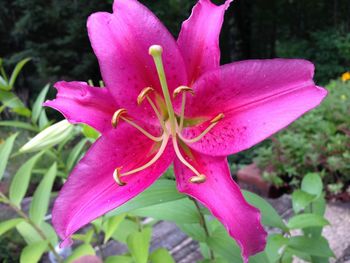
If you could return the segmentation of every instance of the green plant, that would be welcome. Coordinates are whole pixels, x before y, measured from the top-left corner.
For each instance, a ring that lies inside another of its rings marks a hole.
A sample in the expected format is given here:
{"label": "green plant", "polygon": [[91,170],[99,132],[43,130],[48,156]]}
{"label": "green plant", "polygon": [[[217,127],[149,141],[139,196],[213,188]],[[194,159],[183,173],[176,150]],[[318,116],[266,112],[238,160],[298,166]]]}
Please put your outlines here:
{"label": "green plant", "polygon": [[346,190],[350,182],[350,121],[349,117],[350,111],[350,82],[345,83],[339,80],[330,82],[327,86],[329,94],[325,101],[316,109],[301,118],[285,130],[273,137],[270,144],[261,147],[257,149],[257,156],[255,160],[263,172],[264,177],[269,181],[278,186],[288,185],[294,188],[298,187],[303,176],[309,172],[315,172],[320,175],[327,186],[328,191],[335,193]]}

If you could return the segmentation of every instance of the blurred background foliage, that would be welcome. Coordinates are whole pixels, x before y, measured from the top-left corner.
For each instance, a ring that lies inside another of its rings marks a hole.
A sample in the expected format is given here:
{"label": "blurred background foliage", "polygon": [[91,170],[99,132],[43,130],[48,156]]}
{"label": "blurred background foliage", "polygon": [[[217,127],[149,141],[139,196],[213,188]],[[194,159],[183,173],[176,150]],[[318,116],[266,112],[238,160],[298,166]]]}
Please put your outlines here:
{"label": "blurred background foliage", "polygon": [[[296,0],[236,0],[232,4],[226,15],[221,38],[222,62],[226,63],[236,60],[255,58],[290,57],[306,58],[314,62],[317,68],[316,79],[322,84],[327,83],[329,79],[337,77],[350,66],[350,6],[347,0],[310,0],[306,1]],[[32,56],[32,62],[26,68],[16,87],[22,99],[27,101],[39,92],[39,88],[48,82],[53,82],[60,79],[99,80],[100,78],[97,62],[92,52],[86,32],[86,20],[90,13],[103,10],[111,12],[111,0],[91,0],[87,1],[71,0],[0,0],[0,57],[4,57],[7,62],[8,66],[12,66],[21,59]],[[182,21],[188,17],[195,0],[140,0],[155,12],[176,37]],[[215,2],[219,4],[224,0],[220,0]]]}

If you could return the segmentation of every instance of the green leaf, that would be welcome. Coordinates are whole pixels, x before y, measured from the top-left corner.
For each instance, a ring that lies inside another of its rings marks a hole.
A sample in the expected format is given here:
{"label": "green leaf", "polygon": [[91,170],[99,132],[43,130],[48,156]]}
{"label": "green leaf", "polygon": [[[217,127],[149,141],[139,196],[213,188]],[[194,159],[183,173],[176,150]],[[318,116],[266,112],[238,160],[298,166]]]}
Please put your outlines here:
{"label": "green leaf", "polygon": [[200,224],[177,224],[180,229],[186,234],[193,239],[200,242],[205,242],[206,238],[206,234],[203,228]]}
{"label": "green leaf", "polygon": [[187,223],[191,224],[199,222],[199,215],[197,210],[193,202],[186,198],[187,199],[182,199],[176,200],[171,202],[167,202],[156,205],[150,206],[143,208],[138,209],[131,212],[130,213],[137,216],[146,217],[151,217],[155,219],[173,221],[177,223]]}
{"label": "green leaf", "polygon": [[22,153],[39,151],[56,145],[62,142],[71,135],[72,132],[74,128],[73,127],[67,120],[63,120],[45,129],[33,138],[23,146],[22,147],[19,151]]}
{"label": "green leaf", "polygon": [[303,210],[317,197],[301,190],[297,190],[293,192],[292,197],[292,201],[293,209],[295,213],[298,213]]}
{"label": "green leaf", "polygon": [[[24,222],[19,223],[16,227],[17,230],[26,242],[28,244],[32,244],[43,240],[42,238],[37,232],[31,225],[24,221]],[[49,223],[43,222],[40,227],[41,231],[42,230],[46,237],[50,242],[53,246],[56,246],[58,242],[58,239],[55,231]]]}
{"label": "green leaf", "polygon": [[0,126],[7,127],[12,127],[19,128],[31,131],[38,132],[38,129],[31,125],[31,124],[23,122],[17,121],[0,121]]}
{"label": "green leaf", "polygon": [[29,211],[29,217],[38,225],[40,225],[44,218],[47,212],[49,206],[51,190],[52,190],[53,184],[57,174],[57,165],[55,162],[49,169],[40,183],[35,192],[33,197]]}
{"label": "green leaf", "polygon": [[47,115],[46,116],[46,112],[45,108],[43,108],[40,114],[39,119],[39,126],[40,130],[42,130],[51,124],[53,123],[49,121]]}
{"label": "green leaf", "polygon": [[136,197],[109,213],[108,216],[111,216],[119,214],[125,213],[141,208],[146,208],[150,206],[176,200],[185,198],[186,196],[181,194],[177,191],[175,182],[171,180],[161,179],[156,181],[153,185],[143,192]]}
{"label": "green leaf", "polygon": [[126,219],[121,222],[119,227],[117,229],[113,234],[112,236],[114,240],[116,240],[122,243],[127,243],[127,240],[128,236],[135,232],[137,232],[139,227],[138,226],[136,223],[128,219]]}
{"label": "green leaf", "polygon": [[16,138],[18,134],[17,133],[12,135],[8,138],[1,144],[0,145],[0,180],[1,180],[4,174],[7,164],[9,158],[14,144]]}
{"label": "green leaf", "polygon": [[80,258],[87,255],[95,255],[95,251],[93,247],[89,244],[83,243],[85,244],[81,245],[75,249],[74,250],[72,254],[66,259],[65,263],[71,263]]}
{"label": "green leaf", "polygon": [[12,92],[11,92],[0,90],[0,101],[3,103],[4,107],[8,107],[9,108],[14,112],[20,115],[24,116],[29,117],[31,113],[29,109],[25,107],[25,106],[21,100]]}
{"label": "green leaf", "polygon": [[329,225],[329,223],[326,219],[321,216],[314,214],[309,214],[305,213],[303,214],[297,215],[291,218],[288,223],[287,225],[289,229],[301,229],[309,227],[322,227],[326,225]]}
{"label": "green leaf", "polygon": [[128,236],[127,241],[127,245],[132,256],[135,262],[136,263],[147,263],[151,238],[151,228],[145,228],[140,232],[135,232]]}
{"label": "green leaf", "polygon": [[168,250],[167,250],[163,248],[160,248],[156,250],[150,255],[150,261],[153,263],[175,263],[175,262]]}
{"label": "green leaf", "polygon": [[120,224],[125,218],[126,214],[122,214],[120,215],[114,216],[107,219],[103,226],[104,231],[105,235],[104,239],[104,243],[107,243],[110,238],[111,238],[113,234],[117,229],[120,225]]}
{"label": "green leaf", "polygon": [[315,196],[319,197],[321,194],[323,189],[323,185],[321,177],[316,173],[309,173],[303,178],[301,186],[301,190]]}
{"label": "green leaf", "polygon": [[9,197],[12,202],[13,203],[17,206],[19,207],[21,202],[23,199],[27,191],[29,184],[33,168],[38,159],[42,156],[43,152],[40,152],[25,162],[18,170],[12,180],[9,191]]}
{"label": "green leaf", "polygon": [[266,254],[265,251],[263,251],[259,253],[254,255],[249,258],[249,263],[270,263]]}
{"label": "green leaf", "polygon": [[48,247],[48,245],[46,241],[39,241],[41,242],[34,243],[25,247],[22,251],[21,254],[20,259],[20,263],[38,263],[41,258],[43,254],[44,254]]}
{"label": "green leaf", "polygon": [[132,257],[128,256],[111,256],[107,258],[104,262],[105,263],[133,263],[133,261]]}
{"label": "green leaf", "polygon": [[39,118],[40,114],[41,113],[43,108],[43,104],[50,86],[48,83],[42,90],[39,94],[35,101],[33,105],[32,112],[32,123],[36,124]]}
{"label": "green leaf", "polygon": [[72,171],[71,170],[77,161],[81,153],[81,152],[88,140],[86,139],[82,139],[71,151],[67,159],[67,170],[70,171]]}
{"label": "green leaf", "polygon": [[276,227],[281,229],[285,231],[289,231],[282,219],[274,208],[265,200],[257,195],[247,191],[243,191],[243,194],[246,200],[252,205],[256,207],[260,210],[262,217],[262,222],[265,226]]}
{"label": "green leaf", "polygon": [[6,232],[17,226],[19,223],[23,222],[24,219],[20,218],[14,218],[16,219],[12,219],[5,221],[1,222],[0,225],[0,236],[4,234]]}
{"label": "green leaf", "polygon": [[22,69],[25,65],[27,63],[31,60],[31,58],[28,58],[21,60],[15,67],[12,73],[9,81],[9,85],[10,89],[12,89],[18,76]]}
{"label": "green leaf", "polygon": [[312,256],[327,257],[332,257],[335,255],[334,254],[330,248],[327,240],[322,237],[318,238],[311,238],[304,236],[298,236],[294,237],[291,237],[289,240],[288,246],[296,250],[301,252],[306,253]]}
{"label": "green leaf", "polygon": [[0,89],[5,90],[3,91],[7,91],[10,90],[7,82],[1,75],[0,77]]}
{"label": "green leaf", "polygon": [[210,236],[207,240],[207,244],[214,252],[214,253],[219,255],[223,258],[228,262],[242,263],[241,253],[240,249],[235,242],[228,234],[224,227],[216,220],[210,222],[211,226],[213,223],[215,226],[214,230],[212,231]]}
{"label": "green leaf", "polygon": [[93,128],[87,125],[83,125],[83,129],[82,131],[85,137],[94,141],[100,136],[100,133]]}
{"label": "green leaf", "polygon": [[269,262],[277,262],[281,257],[288,243],[288,239],[284,237],[280,234],[273,234],[268,237],[268,239],[265,251],[268,258]]}

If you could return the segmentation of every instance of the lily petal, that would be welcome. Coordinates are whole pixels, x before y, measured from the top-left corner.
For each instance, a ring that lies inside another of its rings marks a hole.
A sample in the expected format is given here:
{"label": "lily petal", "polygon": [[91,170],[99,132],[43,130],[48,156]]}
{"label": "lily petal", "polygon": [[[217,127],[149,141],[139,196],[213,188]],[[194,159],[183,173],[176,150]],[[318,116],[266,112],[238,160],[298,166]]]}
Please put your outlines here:
{"label": "lily petal", "polygon": [[64,185],[55,202],[53,213],[53,224],[58,234],[64,241],[62,246],[70,244],[70,236],[81,227],[107,212],[121,205],[141,192],[151,185],[167,168],[173,160],[173,153],[172,146],[168,145],[165,151],[159,160],[154,164],[148,168],[140,172],[128,176],[122,177],[122,181],[127,184],[124,186],[120,186],[113,180],[113,172],[118,167],[122,167],[122,172],[131,170],[140,166],[147,162],[155,155],[154,142],[148,139],[138,131],[127,125],[122,124],[115,130],[111,130],[99,138],[75,168]]}
{"label": "lily petal", "polygon": [[174,162],[174,169],[176,177],[178,190],[191,196],[199,201],[208,208],[215,217],[224,225],[231,236],[236,240],[242,251],[244,262],[248,262],[249,256],[253,255],[263,250],[265,246],[267,234],[261,224],[259,211],[246,202],[237,184],[232,180],[226,157],[216,157],[208,156],[192,151],[192,158],[186,157],[186,159],[198,169],[202,173],[206,175],[206,182],[198,184],[190,183],[189,180],[194,174],[176,158]]}
{"label": "lily petal", "polygon": [[112,14],[103,12],[92,14],[89,18],[87,24],[89,36],[94,52],[98,58],[103,79],[108,89],[114,97],[119,105],[123,105],[128,111],[132,115],[149,122],[156,123],[155,113],[147,103],[138,108],[137,101],[137,97],[143,88],[152,87],[161,94],[161,89],[157,72],[152,58],[149,54],[149,47],[153,45],[161,45],[163,48],[163,61],[170,92],[179,86],[187,83],[187,76],[183,59],[179,50],[176,42],[172,36],[158,19],[145,7],[135,0],[115,0],[113,5],[114,13]]}
{"label": "lily petal", "polygon": [[111,129],[111,119],[115,110],[117,109],[116,103],[105,88],[90,87],[86,82],[69,82],[61,81],[54,84],[54,86],[58,92],[55,100],[47,101],[43,105],[56,109],[61,112],[70,123],[85,123],[96,129],[102,133]]}
{"label": "lily petal", "polygon": [[190,18],[183,23],[178,39],[178,44],[186,63],[189,81],[189,85],[206,71],[215,69],[220,66],[220,58],[219,37],[224,18],[225,11],[233,0],[226,0],[224,4],[219,6],[215,5],[209,0],[199,0],[193,9]]}
{"label": "lily petal", "polygon": [[[207,73],[194,84],[194,91],[196,95],[192,98],[188,96],[189,102],[186,108],[186,117],[192,118],[201,116],[209,120],[221,112],[226,116],[200,141],[189,146],[196,150],[209,155],[227,155],[244,150],[260,142],[288,125],[306,112],[317,106],[328,93],[325,89],[315,86],[313,80],[314,66],[310,62],[303,60],[273,59],[275,60],[255,60],[233,63],[222,67],[218,70]],[[184,137],[192,138],[201,133],[206,124],[184,130]]]}

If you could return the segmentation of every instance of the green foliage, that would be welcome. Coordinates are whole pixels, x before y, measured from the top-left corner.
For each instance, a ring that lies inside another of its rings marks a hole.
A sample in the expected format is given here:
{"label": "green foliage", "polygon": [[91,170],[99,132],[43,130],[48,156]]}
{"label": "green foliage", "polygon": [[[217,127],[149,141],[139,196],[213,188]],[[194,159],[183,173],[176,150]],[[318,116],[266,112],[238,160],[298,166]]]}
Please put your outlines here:
{"label": "green foliage", "polygon": [[[294,188],[298,187],[303,176],[309,173],[314,173],[317,179],[320,175],[327,186],[328,191],[334,191],[334,185],[340,185],[344,192],[349,185],[350,181],[350,129],[349,131],[350,123],[349,113],[350,105],[350,82],[344,83],[340,81],[333,81],[326,87],[329,91],[329,95],[319,107],[303,116],[289,127],[272,138],[270,145],[266,145],[257,149],[257,156],[256,161],[259,167],[264,171],[263,176],[269,181],[278,186],[288,185]],[[320,181],[314,182],[319,188],[314,191],[320,192]],[[339,187],[335,190],[339,193]]]}
{"label": "green foliage", "polygon": [[280,41],[277,46],[277,55],[281,57],[294,58],[292,57],[304,58],[310,60],[316,64],[316,79],[322,83],[327,83],[328,80],[340,75],[344,72],[347,71],[350,64],[350,34],[348,30],[330,29],[326,29],[324,30],[320,30],[310,33],[310,37],[306,39],[287,39],[284,41]]}

